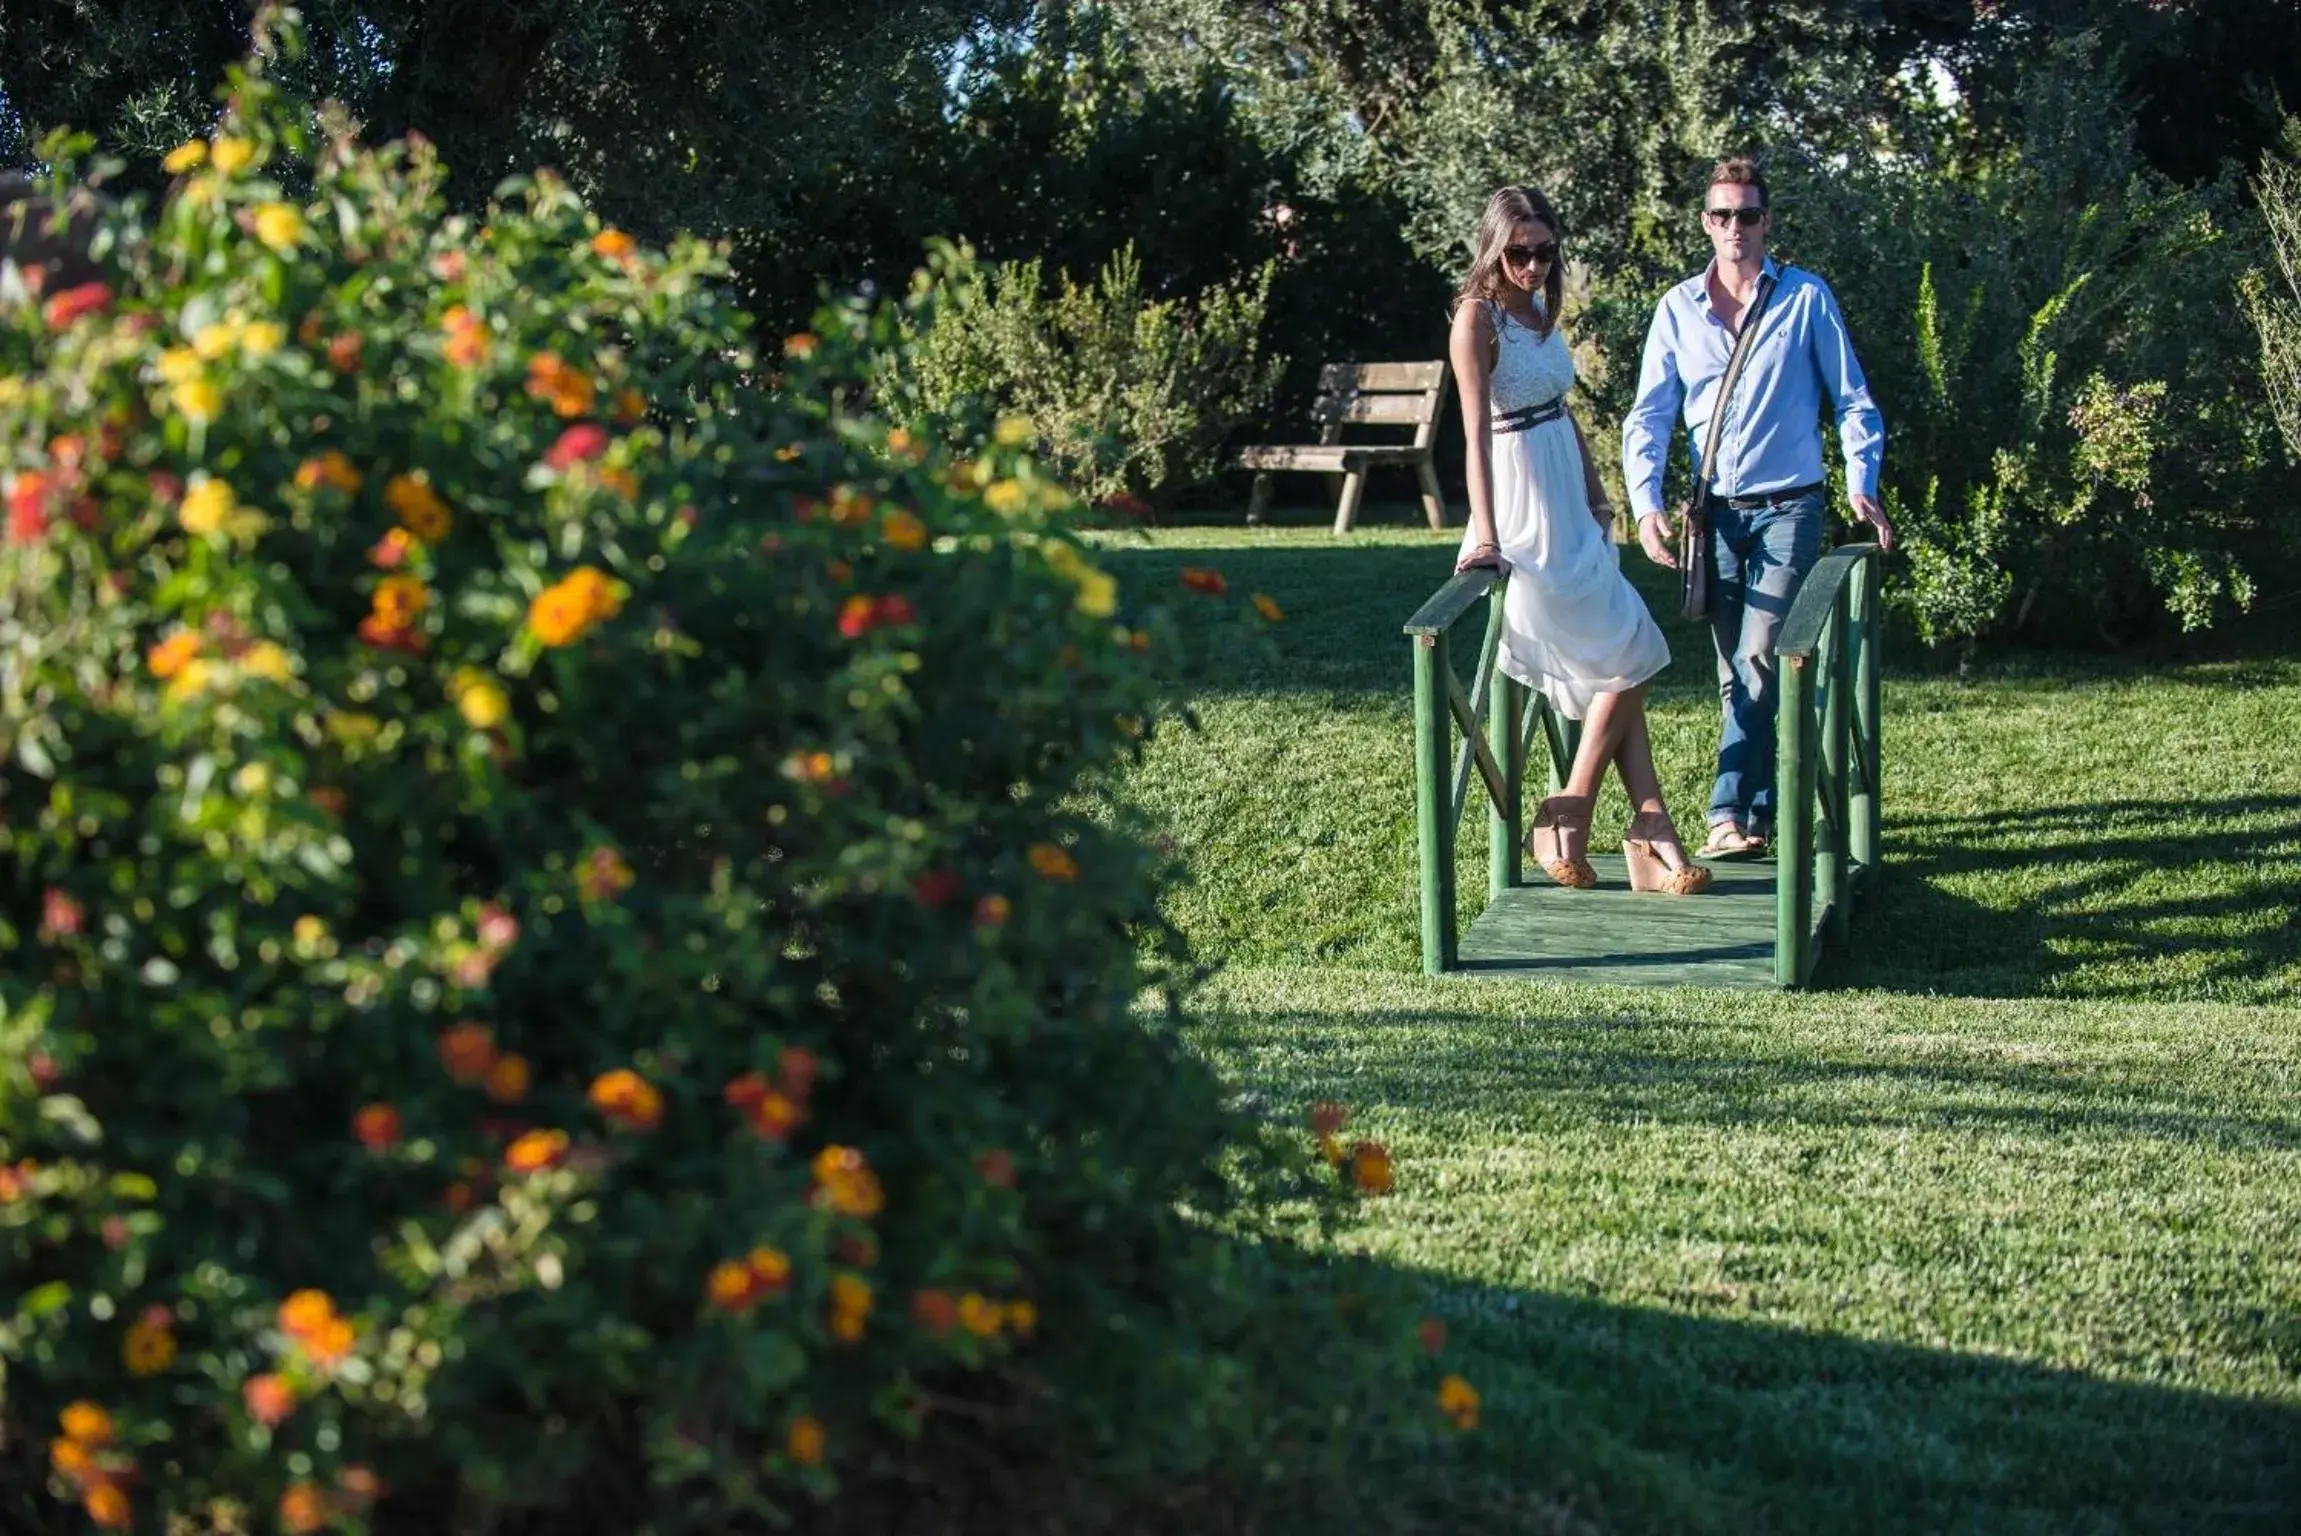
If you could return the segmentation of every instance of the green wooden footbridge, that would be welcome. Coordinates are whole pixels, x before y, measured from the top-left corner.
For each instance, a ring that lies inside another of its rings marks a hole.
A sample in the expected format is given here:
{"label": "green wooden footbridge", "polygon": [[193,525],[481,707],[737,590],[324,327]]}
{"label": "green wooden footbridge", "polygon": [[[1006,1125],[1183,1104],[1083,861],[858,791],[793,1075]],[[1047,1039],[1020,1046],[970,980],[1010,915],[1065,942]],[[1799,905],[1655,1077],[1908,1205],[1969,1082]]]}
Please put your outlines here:
{"label": "green wooden footbridge", "polygon": [[[1453,576],[1404,626],[1413,650],[1423,959],[1426,970],[1631,985],[1794,987],[1809,983],[1823,943],[1845,944],[1854,907],[1873,889],[1878,873],[1880,755],[1879,548],[1865,542],[1826,553],[1802,583],[1778,636],[1777,814],[1773,847],[1764,861],[1714,864],[1710,891],[1686,899],[1630,892],[1621,856],[1592,853],[1600,888],[1574,891],[1523,878],[1525,778],[1537,741],[1547,757],[1549,793],[1561,788],[1580,731],[1497,667],[1507,577],[1483,568]],[[1489,813],[1488,902],[1467,932],[1458,932],[1455,852],[1474,771],[1486,790]],[[1449,654],[1453,631],[1484,600],[1488,620],[1467,690]]]}

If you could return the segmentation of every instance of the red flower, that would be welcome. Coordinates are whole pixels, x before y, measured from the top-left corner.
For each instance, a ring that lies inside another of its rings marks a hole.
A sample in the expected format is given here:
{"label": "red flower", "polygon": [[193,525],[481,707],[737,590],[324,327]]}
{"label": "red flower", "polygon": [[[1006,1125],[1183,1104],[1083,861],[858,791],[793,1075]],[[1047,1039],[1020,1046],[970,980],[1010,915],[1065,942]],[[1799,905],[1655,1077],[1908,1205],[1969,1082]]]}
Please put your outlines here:
{"label": "red flower", "polygon": [[52,942],[58,938],[78,935],[84,929],[84,910],[77,901],[61,889],[50,886],[43,895],[43,914],[39,934],[43,942]]}
{"label": "red flower", "polygon": [[890,625],[908,625],[916,620],[916,611],[913,605],[905,596],[891,595],[880,599],[878,607],[878,619],[880,623]]}
{"label": "red flower", "polygon": [[425,649],[422,635],[409,628],[390,624],[380,615],[371,613],[361,621],[357,631],[363,641],[380,650],[419,654]]}
{"label": "red flower", "polygon": [[8,536],[13,543],[29,543],[37,541],[46,532],[51,484],[48,476],[35,470],[18,473],[10,483],[7,494],[8,514],[7,520]]}
{"label": "red flower", "polygon": [[379,1154],[389,1150],[401,1138],[402,1120],[399,1110],[389,1104],[371,1103],[359,1110],[353,1118],[354,1135],[370,1152]]}
{"label": "red flower", "polygon": [[516,918],[500,905],[491,902],[482,905],[479,911],[477,927],[479,941],[487,950],[500,952],[511,947],[519,938],[520,928]]}
{"label": "red flower", "polygon": [[840,611],[837,628],[842,637],[851,640],[862,638],[874,627],[879,617],[879,603],[868,596],[857,595],[847,598]]}
{"label": "red flower", "polygon": [[592,423],[582,423],[566,429],[544,456],[544,463],[551,469],[564,472],[579,463],[595,460],[605,452],[610,438],[604,428]]}
{"label": "red flower", "polygon": [[975,1163],[977,1171],[987,1184],[1003,1189],[1013,1189],[1016,1182],[1016,1164],[1011,1154],[1003,1150],[992,1150],[979,1155]]}
{"label": "red flower", "polygon": [[113,295],[109,286],[101,282],[88,282],[66,289],[49,298],[43,306],[43,317],[49,329],[62,330],[83,316],[102,312],[111,302]]}
{"label": "red flower", "polygon": [[947,1291],[931,1288],[918,1291],[912,1300],[912,1312],[916,1321],[932,1335],[938,1338],[948,1335],[957,1320],[957,1306]]}
{"label": "red flower", "polygon": [[785,1093],[795,1100],[804,1101],[810,1096],[819,1070],[819,1062],[814,1053],[803,1046],[784,1047],[779,1053],[777,1067],[779,1081]]}
{"label": "red flower", "polygon": [[1185,568],[1181,573],[1181,582],[1188,590],[1210,596],[1222,596],[1227,590],[1227,582],[1220,571],[1206,568]]}
{"label": "red flower", "polygon": [[1424,1318],[1419,1325],[1418,1336],[1421,1347],[1426,1354],[1435,1356],[1441,1352],[1446,1340],[1447,1332],[1444,1322],[1435,1318]]}
{"label": "red flower", "polygon": [[917,877],[912,884],[913,895],[920,904],[930,907],[940,907],[959,895],[961,881],[957,871],[940,869],[926,872]]}

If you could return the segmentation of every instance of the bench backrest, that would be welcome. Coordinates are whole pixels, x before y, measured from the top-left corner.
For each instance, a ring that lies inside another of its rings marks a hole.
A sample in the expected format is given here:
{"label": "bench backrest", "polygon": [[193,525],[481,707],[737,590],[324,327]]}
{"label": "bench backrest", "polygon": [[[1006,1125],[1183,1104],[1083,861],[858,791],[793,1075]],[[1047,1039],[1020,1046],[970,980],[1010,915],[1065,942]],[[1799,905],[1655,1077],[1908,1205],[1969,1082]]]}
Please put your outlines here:
{"label": "bench backrest", "polygon": [[1445,360],[1404,363],[1328,364],[1321,370],[1319,392],[1311,418],[1321,427],[1321,443],[1336,444],[1346,423],[1413,428],[1416,448],[1431,446],[1449,373]]}

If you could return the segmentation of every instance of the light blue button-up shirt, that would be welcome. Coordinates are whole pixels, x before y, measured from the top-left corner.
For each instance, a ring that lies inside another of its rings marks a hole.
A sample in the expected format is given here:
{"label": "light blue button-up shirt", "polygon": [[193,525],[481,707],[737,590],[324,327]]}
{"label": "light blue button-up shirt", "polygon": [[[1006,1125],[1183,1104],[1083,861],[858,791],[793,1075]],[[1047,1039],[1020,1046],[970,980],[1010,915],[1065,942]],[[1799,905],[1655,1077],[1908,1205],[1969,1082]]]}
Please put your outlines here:
{"label": "light blue button-up shirt", "polygon": [[[1836,420],[1851,495],[1876,495],[1885,429],[1856,358],[1834,295],[1823,280],[1795,267],[1781,268],[1768,258],[1763,271],[1777,280],[1720,434],[1717,465],[1710,470],[1711,492],[1722,497],[1758,496],[1824,480],[1820,418],[1825,398]],[[1733,336],[1709,302],[1706,271],[1671,288],[1659,303],[1646,340],[1636,398],[1623,429],[1624,473],[1634,511],[1640,516],[1661,511],[1666,454],[1681,407],[1696,474],[1703,473],[1701,449],[1733,346]]]}

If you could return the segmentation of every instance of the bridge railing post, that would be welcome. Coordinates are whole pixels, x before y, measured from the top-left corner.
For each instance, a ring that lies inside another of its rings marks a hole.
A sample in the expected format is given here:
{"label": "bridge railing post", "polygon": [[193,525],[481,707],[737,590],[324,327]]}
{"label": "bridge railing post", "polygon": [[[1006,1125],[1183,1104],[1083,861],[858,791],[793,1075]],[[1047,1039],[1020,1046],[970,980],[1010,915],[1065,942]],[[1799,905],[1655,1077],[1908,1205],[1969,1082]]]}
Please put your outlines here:
{"label": "bridge railing post", "polygon": [[1861,561],[1851,575],[1849,640],[1852,647],[1853,768],[1855,780],[1849,811],[1849,847],[1855,896],[1869,900],[1878,880],[1878,848],[1881,808],[1881,693],[1879,643],[1881,625],[1878,596],[1879,566],[1874,558]]}
{"label": "bridge railing post", "polygon": [[1840,584],[1834,599],[1822,661],[1826,669],[1819,730],[1821,754],[1817,777],[1822,807],[1816,825],[1815,906],[1819,909],[1830,941],[1842,945],[1849,936],[1848,831],[1850,753],[1848,591]]}
{"label": "bridge railing post", "polygon": [[1445,631],[1414,635],[1414,721],[1422,948],[1425,973],[1440,974],[1455,967],[1458,947],[1455,912],[1454,823],[1450,805],[1451,731],[1446,685],[1451,663]]}
{"label": "bridge railing post", "polygon": [[[1492,681],[1487,727],[1490,752],[1501,769],[1506,792],[1505,804],[1489,799],[1489,902],[1522,883],[1523,791],[1527,743],[1523,732],[1527,687],[1497,670]],[[1506,589],[1498,587],[1491,599],[1499,613]]]}
{"label": "bridge railing post", "polygon": [[1811,655],[1780,656],[1778,678],[1780,694],[1777,716],[1776,933],[1775,971],[1777,984],[1790,988],[1802,984],[1810,968],[1812,883],[1815,845],[1813,823],[1815,723],[1812,702]]}

